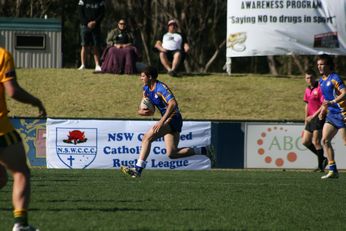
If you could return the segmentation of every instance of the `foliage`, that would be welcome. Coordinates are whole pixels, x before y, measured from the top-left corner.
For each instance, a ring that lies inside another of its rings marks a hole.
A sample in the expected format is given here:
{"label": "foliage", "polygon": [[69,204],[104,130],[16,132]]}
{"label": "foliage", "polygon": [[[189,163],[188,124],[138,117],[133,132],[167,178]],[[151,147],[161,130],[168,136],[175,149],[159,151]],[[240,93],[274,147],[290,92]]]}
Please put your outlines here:
{"label": "foliage", "polygon": [[[202,1],[192,0],[178,0],[174,1],[158,0],[106,0],[106,14],[102,24],[103,37],[106,37],[107,32],[116,25],[116,21],[123,17],[127,20],[136,37],[136,45],[142,53],[142,62],[161,67],[157,53],[153,48],[154,42],[166,29],[167,21],[173,18],[177,19],[180,30],[186,35],[191,47],[191,51],[184,64],[186,72],[193,73],[222,72],[226,60],[225,56],[226,50],[225,44],[227,17],[227,1],[223,0]],[[61,18],[63,26],[63,61],[64,67],[79,67],[80,58],[79,17],[77,10],[77,1],[57,0],[0,0],[0,15],[4,17],[37,17],[41,18],[45,16],[57,18]],[[304,73],[304,69],[314,64],[314,56],[296,56],[281,56],[269,57],[261,56],[233,58],[232,71],[236,73],[270,73],[274,75],[295,75]],[[335,57],[338,72],[345,76],[346,73],[346,60],[345,56]],[[89,54],[89,64],[93,65],[91,55]]]}
{"label": "foliage", "polygon": [[[60,231],[70,231],[75,230],[96,231],[138,230],[157,231],[166,230],[187,231],[208,230],[253,231],[276,230],[288,231],[295,230],[328,230],[339,231],[344,230],[346,223],[345,219],[346,213],[344,208],[346,184],[345,178],[322,182],[320,178],[321,173],[288,171],[224,170],[200,171],[146,170],[141,179],[132,179],[122,175],[118,170],[77,170],[33,169],[32,174],[32,199],[29,220],[41,230]],[[9,230],[13,221],[11,207],[11,190],[12,180],[9,184],[0,191],[0,230]],[[333,192],[333,200],[327,200],[325,196]],[[326,208],[330,208],[327,215],[323,212]]]}
{"label": "foliage", "polygon": [[[137,39],[137,45],[142,52],[143,62],[151,64],[159,64],[158,56],[157,52],[153,49],[154,42],[163,32],[167,30],[167,22],[174,17],[178,22],[181,31],[185,33],[192,49],[190,56],[185,63],[188,72],[194,71],[207,72],[212,63],[220,70],[226,60],[223,55],[225,51],[224,41],[226,36],[226,31],[218,33],[213,32],[219,27],[225,28],[226,8],[227,2],[222,0],[214,0],[207,3],[202,1],[185,0],[173,1],[145,0],[139,1],[133,0],[129,1],[125,0],[117,1],[106,1],[106,14],[102,24],[103,35],[105,38],[107,32],[114,27],[117,20],[124,17],[129,23],[129,28],[132,28]],[[63,38],[64,67],[77,67],[79,60],[80,41],[79,34],[79,16],[77,10],[77,1],[55,0],[24,1],[20,0],[14,1],[2,0],[0,14],[7,17],[13,16],[20,17],[36,17],[43,18],[46,14],[49,17],[61,18],[64,30]],[[218,60],[212,56],[214,55],[218,56]]]}

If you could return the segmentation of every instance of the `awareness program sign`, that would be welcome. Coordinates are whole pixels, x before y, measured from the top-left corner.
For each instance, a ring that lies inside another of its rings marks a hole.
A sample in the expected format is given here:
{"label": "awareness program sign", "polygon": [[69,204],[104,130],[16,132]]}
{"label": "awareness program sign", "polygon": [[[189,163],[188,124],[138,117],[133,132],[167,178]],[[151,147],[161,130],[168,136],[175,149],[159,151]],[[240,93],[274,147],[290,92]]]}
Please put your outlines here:
{"label": "awareness program sign", "polygon": [[[47,119],[47,123],[46,148],[47,168],[66,168],[75,169],[98,168],[114,168],[118,169],[122,165],[135,165],[140,152],[142,139],[146,131],[154,125],[155,121],[133,121],[101,120],[81,120]],[[210,159],[204,155],[198,155],[174,160],[167,158],[164,140],[161,138],[152,143],[150,154],[147,160],[147,164],[146,168],[153,169],[174,169],[178,170],[185,169],[194,169],[198,170],[205,169],[209,169],[211,165]],[[179,147],[196,147],[209,146],[211,142],[211,122],[185,121],[180,137]]]}
{"label": "awareness program sign", "polygon": [[[302,133],[304,129],[304,124],[270,124],[250,123],[246,123],[245,158],[245,168],[254,168],[303,169],[315,169],[317,166],[317,157],[312,152],[302,145]],[[346,157],[345,153],[346,147],[342,138],[341,134],[337,134],[332,141],[332,144],[336,155],[335,156],[336,162],[339,169],[346,169]]]}
{"label": "awareness program sign", "polygon": [[299,54],[300,55],[315,55],[319,53],[327,53],[339,55],[344,55],[346,51],[346,0],[228,0],[227,21],[227,49],[226,56],[231,57],[281,55]]}

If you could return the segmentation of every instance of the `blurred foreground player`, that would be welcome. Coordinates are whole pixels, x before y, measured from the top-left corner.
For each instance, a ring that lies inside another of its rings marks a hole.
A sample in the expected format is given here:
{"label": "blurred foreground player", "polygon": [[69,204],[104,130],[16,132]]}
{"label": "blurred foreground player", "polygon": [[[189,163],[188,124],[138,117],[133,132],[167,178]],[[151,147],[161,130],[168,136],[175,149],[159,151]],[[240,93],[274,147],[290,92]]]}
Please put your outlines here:
{"label": "blurred foreground player", "polygon": [[323,106],[328,107],[328,113],[326,117],[326,122],[324,125],[322,135],[322,142],[324,150],[328,158],[329,170],[327,175],[320,177],[323,179],[338,178],[339,176],[335,160],[335,156],[333,148],[331,142],[335,135],[337,134],[338,130],[344,130],[346,126],[345,127],[346,109],[346,89],[342,79],[338,74],[334,72],[334,65],[332,57],[326,54],[324,54],[317,57],[317,67],[321,75],[320,81],[320,85],[324,98]]}
{"label": "blurred foreground player", "polygon": [[[0,47],[0,164],[1,172],[7,171],[3,168],[6,168],[13,175],[13,188],[12,197],[14,221],[13,231],[23,231],[21,230],[31,231],[38,230],[28,224],[28,208],[30,196],[30,171],[26,161],[26,154],[20,137],[11,124],[7,115],[8,113],[5,97],[5,92],[11,97],[16,100],[23,103],[30,104],[38,108],[40,116],[45,117],[46,115],[46,111],[41,101],[20,87],[16,80],[16,75],[13,58],[9,52],[3,48]],[[7,174],[2,174],[0,177],[4,176],[7,177]]]}
{"label": "blurred foreground player", "polygon": [[[149,155],[151,147],[151,143],[160,137],[164,137],[164,140],[167,152],[166,153],[169,158],[174,159],[186,157],[198,154],[202,154],[202,152],[206,152],[205,148],[190,148],[188,147],[178,148],[181,130],[183,123],[182,117],[178,107],[178,104],[173,94],[167,85],[161,81],[157,80],[158,74],[157,70],[153,67],[149,66],[141,72],[140,79],[144,84],[143,91],[143,97],[149,98],[151,102],[160,112],[162,117],[154,126],[147,131],[143,138],[140,154],[134,169],[127,166],[121,166],[121,171],[127,175],[134,177],[140,177],[142,172],[146,165],[146,160]],[[148,109],[139,108],[138,114],[144,116],[149,116],[154,113]]]}

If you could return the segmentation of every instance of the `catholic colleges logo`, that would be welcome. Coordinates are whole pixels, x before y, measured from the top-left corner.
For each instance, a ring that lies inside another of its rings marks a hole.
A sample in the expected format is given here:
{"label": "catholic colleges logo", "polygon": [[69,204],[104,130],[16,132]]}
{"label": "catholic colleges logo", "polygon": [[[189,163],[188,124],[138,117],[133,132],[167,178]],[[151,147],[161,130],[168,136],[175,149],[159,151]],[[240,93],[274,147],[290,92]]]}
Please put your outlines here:
{"label": "catholic colleges logo", "polygon": [[97,153],[97,128],[57,128],[56,152],[60,160],[68,167],[72,169],[82,169],[86,168],[95,160]]}

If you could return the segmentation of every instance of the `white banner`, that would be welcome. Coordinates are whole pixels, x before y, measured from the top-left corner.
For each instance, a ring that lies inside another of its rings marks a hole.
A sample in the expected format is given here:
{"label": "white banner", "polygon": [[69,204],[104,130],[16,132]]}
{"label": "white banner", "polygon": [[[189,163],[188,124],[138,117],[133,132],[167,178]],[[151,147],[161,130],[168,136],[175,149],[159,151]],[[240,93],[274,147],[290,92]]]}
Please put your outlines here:
{"label": "white banner", "polygon": [[227,19],[227,49],[226,56],[231,57],[281,55],[299,54],[300,55],[315,55],[319,53],[328,53],[332,54],[345,55],[346,51],[346,0],[228,0]]}
{"label": "white banner", "polygon": [[[118,168],[122,165],[134,165],[138,156],[140,151],[142,138],[145,133],[156,121],[125,121],[103,120],[77,120],[47,119],[47,132],[46,145],[47,153],[46,157],[47,161],[47,168],[69,168],[74,169],[97,168]],[[163,138],[152,142],[151,150],[146,168],[159,169],[209,169],[211,165],[210,159],[203,155],[197,155],[180,159],[171,160],[165,155],[166,151]],[[198,147],[209,146],[211,142],[211,122],[192,122],[186,121],[181,132],[179,147]]]}
{"label": "white banner", "polygon": [[[303,124],[274,124],[246,123],[245,158],[245,168],[262,168],[305,169],[312,169],[317,168],[317,157],[301,143],[301,138],[304,128]],[[339,169],[346,169],[346,148],[340,134],[337,134],[332,141],[332,143],[335,153],[336,164]]]}

